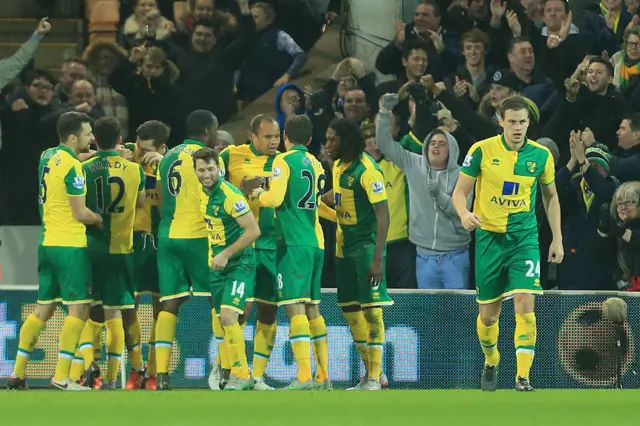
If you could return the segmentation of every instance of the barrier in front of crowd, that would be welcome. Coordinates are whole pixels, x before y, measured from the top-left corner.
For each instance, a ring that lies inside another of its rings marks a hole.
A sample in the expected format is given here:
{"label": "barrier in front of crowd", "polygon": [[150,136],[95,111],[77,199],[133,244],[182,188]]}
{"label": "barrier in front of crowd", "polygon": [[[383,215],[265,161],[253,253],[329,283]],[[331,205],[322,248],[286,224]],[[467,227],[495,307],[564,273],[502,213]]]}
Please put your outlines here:
{"label": "barrier in front of crowd", "polygon": [[[473,291],[401,291],[393,291],[395,305],[385,308],[386,342],[384,354],[384,369],[390,380],[390,387],[398,389],[477,388],[484,358],[478,344],[475,327],[477,311]],[[614,326],[602,317],[601,304],[606,298],[619,294],[603,292],[567,292],[551,291],[536,300],[538,328],[536,355],[532,377],[533,385],[542,388],[614,387],[616,367]],[[206,298],[195,298],[181,309],[171,364],[172,386],[188,388],[207,387],[207,377],[217,350],[212,338],[210,308]],[[328,325],[330,372],[335,387],[344,387],[356,383],[364,371],[352,341],[349,329],[336,304],[335,291],[324,291],[321,309]],[[0,379],[12,372],[21,324],[33,310],[37,292],[33,286],[0,286]],[[39,340],[28,370],[31,386],[47,386],[54,369],[57,357],[59,333],[65,313],[59,309],[47,325]],[[267,381],[276,386],[283,386],[295,376],[295,364],[288,338],[288,321],[282,309],[278,312],[278,334],[267,372]],[[638,387],[635,371],[640,332],[640,299],[626,293],[621,293],[629,305],[629,319],[623,344],[623,386]],[[512,302],[506,302],[501,319],[499,347],[502,355],[500,387],[512,388],[515,372],[515,358],[513,344],[514,317]],[[140,313],[142,324],[145,360],[152,315],[149,298],[144,298]],[[255,321],[252,316],[245,330],[249,360],[253,351],[252,339]],[[101,369],[107,369],[104,354]]]}

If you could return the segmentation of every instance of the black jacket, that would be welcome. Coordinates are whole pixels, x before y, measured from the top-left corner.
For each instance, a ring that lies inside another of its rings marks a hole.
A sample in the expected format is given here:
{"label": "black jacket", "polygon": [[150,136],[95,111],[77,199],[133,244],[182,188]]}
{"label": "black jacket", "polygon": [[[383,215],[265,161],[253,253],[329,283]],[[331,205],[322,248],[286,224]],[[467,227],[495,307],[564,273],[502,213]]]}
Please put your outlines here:
{"label": "black jacket", "polygon": [[622,279],[626,280],[629,284],[628,291],[640,291],[640,219],[635,219],[628,224],[627,228],[632,230],[632,234],[629,244],[618,238],[618,245],[624,266],[624,269],[628,271],[628,276],[622,276]]}
{"label": "black jacket", "polygon": [[615,152],[610,163],[610,173],[618,179],[622,183],[630,181],[636,181],[640,180],[640,145],[637,145],[628,150],[620,148]]}
{"label": "black jacket", "polygon": [[610,202],[618,186],[617,182],[612,176],[604,177],[593,168],[589,167],[584,175],[585,180],[591,191],[595,196],[588,211],[584,201],[580,183],[582,175],[572,176],[577,170],[570,170],[565,166],[560,169],[556,176],[556,183],[562,211],[562,232],[565,256],[563,262],[558,266],[557,273],[558,288],[569,290],[614,290],[615,248],[610,240],[599,237],[597,230],[602,204]]}

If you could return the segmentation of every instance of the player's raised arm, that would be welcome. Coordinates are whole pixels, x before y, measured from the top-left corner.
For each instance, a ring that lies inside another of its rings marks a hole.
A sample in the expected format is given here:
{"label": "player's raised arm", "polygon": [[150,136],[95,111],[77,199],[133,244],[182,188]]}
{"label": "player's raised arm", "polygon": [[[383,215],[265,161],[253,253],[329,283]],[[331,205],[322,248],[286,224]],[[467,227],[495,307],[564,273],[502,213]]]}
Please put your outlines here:
{"label": "player's raised arm", "polygon": [[273,165],[273,172],[270,189],[266,192],[261,188],[256,189],[254,193],[260,205],[264,207],[270,207],[275,208],[280,206],[283,202],[287,191],[290,174],[290,168],[286,161],[280,155],[275,158]]}

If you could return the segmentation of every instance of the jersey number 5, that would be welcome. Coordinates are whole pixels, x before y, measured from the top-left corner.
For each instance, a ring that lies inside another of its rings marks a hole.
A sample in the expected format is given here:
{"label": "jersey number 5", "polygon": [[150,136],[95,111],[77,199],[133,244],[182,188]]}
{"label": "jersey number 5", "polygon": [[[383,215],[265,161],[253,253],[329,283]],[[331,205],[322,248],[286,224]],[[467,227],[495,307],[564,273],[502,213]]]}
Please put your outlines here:
{"label": "jersey number 5", "polygon": [[169,168],[167,176],[168,189],[169,193],[173,196],[177,196],[180,192],[182,185],[182,178],[180,172],[176,169],[183,164],[183,160],[177,160],[173,162]]}
{"label": "jersey number 5", "polygon": [[314,198],[314,177],[310,170],[302,170],[301,175],[301,179],[306,180],[308,185],[306,192],[298,202],[296,206],[300,209],[313,210],[316,208],[319,199],[323,193],[326,182],[326,178],[325,174],[320,174],[318,178],[317,189],[316,193]]}
{"label": "jersey number 5", "polygon": [[117,185],[117,193],[107,208],[106,213],[111,214],[116,214],[124,212],[124,206],[117,206],[123,199],[125,191],[125,184],[122,178],[117,176],[111,176],[107,177],[107,184],[105,187],[103,177],[100,176],[95,179],[97,204],[98,213],[103,214],[105,213],[105,198],[104,193],[111,190],[110,185],[114,184]]}
{"label": "jersey number 5", "polygon": [[50,172],[50,168],[48,166],[44,166],[43,169],[42,176],[40,182],[40,193],[38,199],[40,204],[44,204],[46,202],[47,196],[47,190],[46,177],[49,172]]}

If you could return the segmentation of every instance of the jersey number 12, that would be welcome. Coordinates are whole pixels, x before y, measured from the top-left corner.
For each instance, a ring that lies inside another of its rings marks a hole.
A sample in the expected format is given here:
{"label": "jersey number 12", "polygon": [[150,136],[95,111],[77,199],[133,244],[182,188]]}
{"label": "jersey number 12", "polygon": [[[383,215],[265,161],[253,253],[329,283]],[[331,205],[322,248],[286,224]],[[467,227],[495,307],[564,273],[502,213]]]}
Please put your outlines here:
{"label": "jersey number 12", "polygon": [[[118,205],[123,199],[125,191],[125,184],[123,178],[116,176],[108,176],[106,180],[108,185],[104,186],[104,177],[100,176],[95,179],[96,191],[96,204],[98,213],[103,214],[105,213],[110,214],[116,214],[124,212],[124,207]],[[105,191],[110,191],[112,183],[113,184],[117,185],[117,191],[115,196],[105,211]]]}

